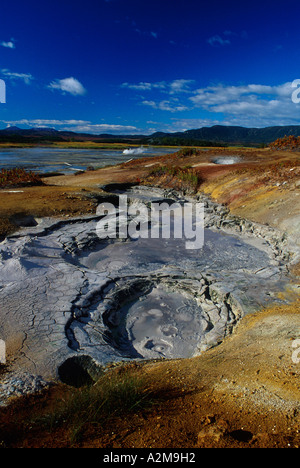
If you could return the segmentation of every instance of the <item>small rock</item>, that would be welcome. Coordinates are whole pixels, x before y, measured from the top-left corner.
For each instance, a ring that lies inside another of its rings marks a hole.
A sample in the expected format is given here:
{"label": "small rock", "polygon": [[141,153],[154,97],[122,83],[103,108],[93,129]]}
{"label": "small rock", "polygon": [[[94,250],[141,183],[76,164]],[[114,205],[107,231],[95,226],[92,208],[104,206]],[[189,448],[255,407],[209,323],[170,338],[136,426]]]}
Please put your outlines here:
{"label": "small rock", "polygon": [[49,382],[44,381],[40,376],[35,376],[25,372],[21,374],[8,374],[3,376],[3,380],[0,381],[0,406],[6,406],[9,402],[11,398],[23,396],[30,394],[36,393],[42,390],[50,385]]}
{"label": "small rock", "polygon": [[218,422],[211,424],[205,427],[199,432],[198,437],[198,446],[202,446],[203,445],[207,446],[216,443],[218,443],[227,435],[229,427],[227,422],[223,420],[219,420]]}

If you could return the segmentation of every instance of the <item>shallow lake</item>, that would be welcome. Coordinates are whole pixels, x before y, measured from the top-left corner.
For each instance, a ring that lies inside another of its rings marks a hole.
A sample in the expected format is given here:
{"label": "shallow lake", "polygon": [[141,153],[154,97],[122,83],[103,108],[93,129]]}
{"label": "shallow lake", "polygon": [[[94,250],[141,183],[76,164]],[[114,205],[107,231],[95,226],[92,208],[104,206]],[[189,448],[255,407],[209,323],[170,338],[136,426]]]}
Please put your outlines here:
{"label": "shallow lake", "polygon": [[158,148],[150,147],[144,147],[115,150],[101,149],[76,149],[46,148],[39,147],[35,148],[10,148],[0,149],[0,168],[24,167],[39,173],[56,172],[61,172],[66,174],[76,172],[76,170],[85,170],[89,167],[100,168],[111,165],[116,165],[129,160],[134,159],[157,156],[175,152],[177,148],[170,148],[162,147]]}

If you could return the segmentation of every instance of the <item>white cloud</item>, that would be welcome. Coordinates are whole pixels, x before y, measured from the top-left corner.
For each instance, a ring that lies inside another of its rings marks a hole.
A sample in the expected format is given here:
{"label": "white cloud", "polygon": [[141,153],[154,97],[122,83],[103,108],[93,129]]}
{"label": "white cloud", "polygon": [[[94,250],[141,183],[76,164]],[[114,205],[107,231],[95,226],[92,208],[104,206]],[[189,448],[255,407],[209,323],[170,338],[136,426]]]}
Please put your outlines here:
{"label": "white cloud", "polygon": [[241,114],[233,115],[217,119],[212,118],[186,119],[173,118],[169,124],[163,124],[159,126],[159,131],[174,132],[182,132],[187,130],[205,127],[210,127],[215,125],[228,126],[240,126],[248,128],[262,128],[270,126],[299,125],[300,123],[296,115],[292,116],[292,115],[281,116],[275,115],[276,116],[268,115],[263,116],[252,114],[243,113]]}
{"label": "white cloud", "polygon": [[[208,115],[208,122],[230,125],[257,126],[300,124],[300,102],[298,105],[292,102],[292,93],[296,91],[292,86],[292,81],[277,85],[254,83],[239,85],[231,85],[217,84],[195,89],[195,81],[190,79],[177,79],[172,81],[151,82],[141,82],[136,84],[122,83],[124,88],[152,93],[146,98],[142,97],[140,104],[156,110],[169,112],[173,113],[200,109],[205,112],[205,119]],[[169,97],[164,99],[158,95],[157,91]],[[220,113],[217,120],[213,117]],[[184,129],[187,124],[183,123]]]}
{"label": "white cloud", "polygon": [[14,41],[12,38],[11,40],[6,42],[7,41],[4,41],[0,42],[0,46],[7,48],[14,49],[15,49],[15,46]]}
{"label": "white cloud", "polygon": [[224,46],[232,44],[230,43],[232,42],[228,39],[224,39],[220,36],[218,35],[216,35],[211,37],[206,41],[212,46]]}
{"label": "white cloud", "polygon": [[225,86],[221,84],[198,89],[194,92],[194,96],[188,98],[193,102],[196,107],[200,107],[211,112],[223,112],[235,114],[243,112],[260,112],[264,114],[270,110],[278,107],[280,113],[284,110],[279,108],[281,106],[288,106],[290,112],[293,108],[291,98],[293,88],[292,83],[288,82],[281,85],[273,86],[257,84],[253,84],[236,86]]}
{"label": "white cloud", "polygon": [[156,102],[157,101],[144,100],[141,104],[151,107],[155,109],[172,112],[178,112],[188,110],[188,107],[179,104],[175,101],[164,100]]}
{"label": "white cloud", "polygon": [[12,121],[6,120],[0,120],[4,124],[8,126],[19,126],[33,128],[58,128],[60,130],[84,133],[98,134],[102,133],[131,134],[140,134],[145,131],[134,126],[128,125],[106,124],[94,124],[89,121],[72,119],[66,120],[44,119],[21,119]]}
{"label": "white cloud", "polygon": [[242,39],[246,40],[248,37],[248,33],[245,31],[237,32],[229,30],[225,30],[222,35],[217,34],[207,39],[207,43],[214,47],[224,46],[231,45],[233,40],[237,40]]}
{"label": "white cloud", "polygon": [[143,103],[142,104],[150,107],[157,108],[157,103],[155,101],[145,100],[141,102]]}
{"label": "white cloud", "polygon": [[172,118],[170,124],[165,124],[160,126],[160,131],[171,132],[183,132],[187,130],[213,126],[214,125],[224,125],[224,123],[219,120],[208,119],[202,118],[182,119]]}
{"label": "white cloud", "polygon": [[62,91],[64,93],[68,93],[73,95],[74,96],[82,95],[86,94],[86,91],[82,84],[76,79],[72,77],[63,79],[59,80],[56,80],[50,83],[49,88]]}
{"label": "white cloud", "polygon": [[135,90],[139,90],[143,91],[148,90],[146,91],[151,90],[153,85],[150,83],[145,82],[141,82],[136,84],[131,84],[126,82],[121,85],[122,88],[127,88]]}
{"label": "white cloud", "polygon": [[[164,81],[149,83],[151,82],[142,82],[134,84],[124,83],[120,87],[138,91],[156,92],[154,99],[143,99],[141,104],[159,110],[171,112],[179,112],[188,110],[190,108],[184,103],[180,103],[177,96],[184,94],[191,94],[193,91],[190,86],[195,83],[195,80],[189,79],[177,79],[170,81]],[[157,99],[157,92],[169,95],[169,99]]]}
{"label": "white cloud", "polygon": [[53,127],[67,125],[83,125],[91,123],[89,121],[77,120],[64,120],[42,119],[21,119],[19,120],[9,121],[3,120],[2,122],[6,124],[16,126],[20,125],[24,125],[30,127]]}
{"label": "white cloud", "polygon": [[97,134],[105,133],[128,134],[136,134],[143,133],[141,130],[134,126],[119,125],[111,124],[96,124],[87,123],[83,124],[77,125],[73,127],[66,127],[62,130],[72,131],[82,133],[86,133]]}
{"label": "white cloud", "polygon": [[170,90],[170,94],[175,94],[184,92],[185,93],[191,92],[190,85],[195,82],[195,80],[187,79],[178,79],[173,81],[169,84]]}
{"label": "white cloud", "polygon": [[161,90],[161,91],[169,94],[186,93],[191,92],[190,86],[196,81],[191,79],[176,79],[170,82],[164,81],[157,82],[149,83],[151,82],[128,83],[126,82],[121,85],[122,88],[126,88],[134,90],[144,91],[148,91]]}
{"label": "white cloud", "polygon": [[291,82],[287,82],[280,85],[272,85],[252,84],[236,86],[225,86],[221,84],[199,89],[194,92],[194,95],[189,98],[195,106],[211,113],[217,113],[224,114],[226,122],[231,125],[261,126],[278,125],[299,124],[299,106],[292,102],[292,93],[294,89]]}
{"label": "white cloud", "polygon": [[145,91],[150,91],[156,89],[165,89],[166,87],[166,83],[162,81],[162,82],[151,83],[149,82],[140,82],[135,84],[133,83],[128,83],[126,82],[121,85],[122,88],[126,88],[134,90]]}
{"label": "white cloud", "polygon": [[21,73],[11,72],[10,70],[6,69],[2,69],[1,72],[2,75],[9,79],[14,80],[23,80],[25,84],[29,85],[33,79],[34,79],[32,75],[28,73],[27,74],[23,73]]}

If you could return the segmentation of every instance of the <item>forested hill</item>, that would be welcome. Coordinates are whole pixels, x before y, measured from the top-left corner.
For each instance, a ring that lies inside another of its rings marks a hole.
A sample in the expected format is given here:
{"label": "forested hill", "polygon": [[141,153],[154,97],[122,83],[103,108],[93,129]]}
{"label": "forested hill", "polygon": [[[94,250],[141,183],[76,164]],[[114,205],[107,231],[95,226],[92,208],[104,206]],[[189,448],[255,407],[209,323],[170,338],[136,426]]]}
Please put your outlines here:
{"label": "forested hill", "polygon": [[175,133],[156,133],[147,138],[154,144],[166,144],[170,141],[174,142],[178,139],[178,145],[181,140],[186,142],[186,144],[193,141],[217,143],[221,144],[242,145],[266,145],[280,138],[291,135],[300,136],[300,126],[278,126],[262,128],[248,128],[237,126],[219,126],[206,127]]}
{"label": "forested hill", "polygon": [[178,145],[220,146],[235,145],[255,146],[266,145],[280,138],[292,135],[296,137],[300,136],[300,126],[276,126],[261,128],[249,128],[237,126],[218,126],[206,127],[174,133],[157,132],[151,135],[122,135],[102,134],[98,135],[83,133],[78,133],[67,131],[60,131],[49,128],[43,128],[21,129],[17,127],[10,127],[0,131],[0,142],[44,144],[54,142],[81,142],[88,141],[113,143],[114,142],[123,142],[127,144]]}

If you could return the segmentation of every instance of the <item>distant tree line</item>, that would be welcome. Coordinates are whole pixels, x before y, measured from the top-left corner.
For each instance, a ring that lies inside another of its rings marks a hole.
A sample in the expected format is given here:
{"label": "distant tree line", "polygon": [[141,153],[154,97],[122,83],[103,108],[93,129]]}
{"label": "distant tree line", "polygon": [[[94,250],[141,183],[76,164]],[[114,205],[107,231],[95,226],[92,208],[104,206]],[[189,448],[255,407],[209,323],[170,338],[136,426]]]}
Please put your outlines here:
{"label": "distant tree line", "polygon": [[0,135],[0,143],[15,143],[30,144],[47,143],[62,142],[66,140],[63,138],[47,136],[43,137],[41,136],[37,139],[36,137],[32,136],[25,136],[14,134],[16,135]]}
{"label": "distant tree line", "polygon": [[163,146],[187,146],[208,147],[227,147],[229,144],[224,143],[201,140],[189,138],[175,137],[170,136],[161,137],[148,139],[144,139],[144,144],[158,145]]}

